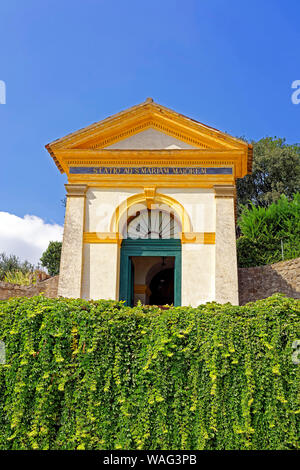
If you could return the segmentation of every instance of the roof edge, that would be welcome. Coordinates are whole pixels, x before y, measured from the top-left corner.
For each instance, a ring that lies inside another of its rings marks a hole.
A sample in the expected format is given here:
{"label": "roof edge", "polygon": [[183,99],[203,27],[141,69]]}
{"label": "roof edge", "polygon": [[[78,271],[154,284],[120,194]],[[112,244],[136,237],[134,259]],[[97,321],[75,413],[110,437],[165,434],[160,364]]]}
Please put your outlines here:
{"label": "roof edge", "polygon": [[56,158],[54,153],[51,148],[50,144],[46,144],[48,145],[45,145],[46,150],[47,150],[54,161],[55,164],[59,170],[61,174],[65,173],[65,172],[60,163],[58,159]]}

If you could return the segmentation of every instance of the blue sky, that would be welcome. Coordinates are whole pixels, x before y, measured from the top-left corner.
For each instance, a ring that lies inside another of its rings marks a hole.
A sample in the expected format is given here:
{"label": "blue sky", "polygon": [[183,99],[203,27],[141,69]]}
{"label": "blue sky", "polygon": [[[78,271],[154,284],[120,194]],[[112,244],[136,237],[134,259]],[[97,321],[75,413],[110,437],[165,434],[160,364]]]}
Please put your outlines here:
{"label": "blue sky", "polygon": [[300,142],[300,106],[291,103],[291,83],[300,78],[300,4],[298,0],[150,0],[25,0],[5,0],[0,6],[0,40],[1,47],[0,80],[5,81],[7,89],[7,103],[0,106],[0,147],[1,165],[0,188],[0,210],[21,217],[28,214],[38,217],[48,224],[63,224],[64,210],[60,202],[64,195],[65,176],[61,176],[43,146],[48,142],[142,101],[149,96],[159,103],[233,135],[256,139],[268,135],[286,137],[289,143]]}

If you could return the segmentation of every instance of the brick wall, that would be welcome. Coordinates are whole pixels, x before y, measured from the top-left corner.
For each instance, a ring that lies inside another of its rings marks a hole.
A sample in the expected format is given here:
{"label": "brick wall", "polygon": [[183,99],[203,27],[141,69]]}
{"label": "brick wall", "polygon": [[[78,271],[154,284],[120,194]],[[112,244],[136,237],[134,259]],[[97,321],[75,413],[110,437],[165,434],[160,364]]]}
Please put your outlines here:
{"label": "brick wall", "polygon": [[299,258],[270,265],[250,268],[239,268],[238,272],[239,276],[239,301],[241,305],[257,300],[266,298],[275,293],[282,293],[294,298],[300,299],[300,258]]}
{"label": "brick wall", "polygon": [[59,276],[55,276],[48,279],[38,282],[34,285],[27,286],[23,286],[1,282],[0,283],[0,300],[5,300],[11,297],[30,297],[44,293],[45,297],[53,298],[57,297],[58,277]]}

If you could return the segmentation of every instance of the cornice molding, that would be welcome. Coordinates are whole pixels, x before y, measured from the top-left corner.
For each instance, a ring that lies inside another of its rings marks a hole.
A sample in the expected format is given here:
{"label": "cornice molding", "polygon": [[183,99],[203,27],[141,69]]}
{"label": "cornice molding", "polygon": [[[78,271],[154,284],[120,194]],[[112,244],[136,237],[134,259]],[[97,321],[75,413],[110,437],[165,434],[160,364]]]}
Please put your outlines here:
{"label": "cornice molding", "polygon": [[214,188],[215,194],[215,198],[234,198],[235,196],[235,186],[233,185],[215,185]]}
{"label": "cornice molding", "polygon": [[66,192],[67,192],[66,195],[68,197],[85,197],[86,192],[88,187],[86,184],[65,184]]}
{"label": "cornice molding", "polygon": [[224,164],[231,166],[237,163],[236,161],[232,160],[221,159],[217,160],[186,160],[182,159],[166,160],[158,159],[160,160],[151,160],[151,161],[144,159],[134,160],[136,159],[131,159],[127,160],[118,160],[118,163],[114,160],[80,160],[68,161],[68,166],[76,167],[80,167],[84,166],[88,167],[97,165],[102,166],[108,165],[121,166],[132,166],[136,165],[145,166],[164,165],[174,166],[178,165],[191,166],[199,166],[203,164],[207,166],[211,165],[212,166]]}
{"label": "cornice molding", "polygon": [[243,153],[239,150],[226,151],[216,150],[218,151],[200,149],[164,150],[74,150],[64,150],[58,151],[58,155],[69,176],[69,166],[93,166],[97,165],[120,166],[140,165],[145,166],[162,165],[177,166],[175,165],[192,166],[200,166],[198,165],[211,166],[222,165],[234,167],[234,174],[237,179],[245,175],[245,165]]}
{"label": "cornice molding", "polygon": [[55,152],[57,156],[66,160],[68,158],[81,158],[85,159],[92,158],[108,158],[112,159],[129,157],[132,158],[133,156],[140,157],[156,158],[161,157],[175,157],[192,156],[196,157],[203,156],[233,156],[240,157],[244,155],[244,151],[240,149],[210,149],[192,148],[190,149],[59,149]]}
{"label": "cornice molding", "polygon": [[62,147],[67,148],[82,146],[87,142],[96,138],[107,131],[110,135],[106,137],[111,137],[111,134],[122,134],[121,127],[126,133],[130,127],[143,125],[145,121],[154,123],[156,126],[162,125],[171,130],[175,128],[180,132],[180,127],[182,132],[187,131],[188,135],[193,131],[197,140],[197,134],[202,137],[217,141],[224,147],[229,146],[230,148],[243,147],[247,148],[248,144],[243,141],[202,123],[155,103],[143,103],[116,114],[96,123],[74,132],[49,144],[53,150]]}
{"label": "cornice molding", "polygon": [[165,188],[213,188],[215,185],[220,184],[227,185],[234,184],[234,177],[231,175],[225,175],[221,177],[210,175],[203,175],[195,177],[190,175],[176,176],[169,176],[157,175],[153,176],[149,175],[144,176],[138,175],[121,175],[117,177],[111,176],[87,175],[70,175],[69,181],[73,183],[83,183],[89,186],[87,187],[104,188],[127,188],[138,188],[142,189],[146,186],[158,185]]}
{"label": "cornice molding", "polygon": [[[85,156],[81,156],[81,160],[92,159],[96,157],[89,152],[99,151],[99,147],[104,147],[142,131],[150,127],[172,136],[198,148],[187,151],[204,151],[211,152],[210,157],[215,152],[222,150],[234,153],[239,152],[238,159],[242,168],[241,175],[236,177],[242,177],[251,170],[252,152],[252,146],[241,140],[203,124],[153,102],[147,101],[124,111],[48,144],[46,147],[61,172],[67,172],[68,166],[65,160],[67,155],[60,152],[74,151],[73,155],[69,153],[69,159],[73,161],[79,157],[78,151],[85,151]],[[108,155],[98,155],[98,158],[111,158],[113,154]],[[132,159],[137,152],[130,149]],[[178,151],[185,152],[186,148]]]}
{"label": "cornice molding", "polygon": [[90,146],[85,148],[96,149],[104,148],[108,146],[133,136],[142,131],[152,128],[161,132],[169,135],[175,138],[188,144],[193,145],[197,147],[205,149],[214,148],[213,143],[212,145],[206,144],[199,138],[193,137],[170,126],[163,125],[158,122],[154,120],[149,120],[144,123],[137,125],[119,133],[113,135],[109,137]]}

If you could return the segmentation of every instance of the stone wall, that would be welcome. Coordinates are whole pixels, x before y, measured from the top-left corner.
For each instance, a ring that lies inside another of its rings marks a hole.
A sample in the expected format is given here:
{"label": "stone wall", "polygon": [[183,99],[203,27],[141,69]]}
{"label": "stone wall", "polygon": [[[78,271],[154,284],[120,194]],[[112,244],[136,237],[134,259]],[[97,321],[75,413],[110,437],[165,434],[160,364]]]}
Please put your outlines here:
{"label": "stone wall", "polygon": [[[265,298],[279,292],[300,300],[300,258],[282,262],[271,265],[249,268],[238,268],[239,280],[239,304],[243,305],[249,302]],[[0,282],[0,300],[4,300],[11,297],[24,296],[30,297],[44,293],[45,297],[53,298],[57,297],[58,276],[55,276],[31,286],[21,286]]]}
{"label": "stone wall", "polygon": [[1,282],[0,283],[0,300],[5,300],[11,297],[32,297],[43,292],[46,297],[53,298],[57,297],[58,279],[58,275],[29,286],[23,286]]}
{"label": "stone wall", "polygon": [[247,268],[239,268],[238,272],[239,278],[239,301],[240,305],[257,300],[266,298],[275,293],[281,293],[285,294],[289,297],[300,299],[300,257],[292,260],[280,262],[275,264],[263,266]]}

